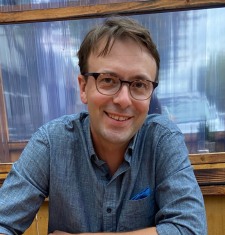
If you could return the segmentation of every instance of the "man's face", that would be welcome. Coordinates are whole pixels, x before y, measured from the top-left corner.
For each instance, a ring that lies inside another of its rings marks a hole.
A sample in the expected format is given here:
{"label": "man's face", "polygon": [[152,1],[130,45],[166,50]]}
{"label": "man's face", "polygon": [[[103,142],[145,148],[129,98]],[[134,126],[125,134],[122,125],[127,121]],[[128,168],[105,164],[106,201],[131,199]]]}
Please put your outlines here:
{"label": "man's face", "polygon": [[[82,102],[88,105],[88,109],[90,117],[90,127],[94,144],[99,143],[106,144],[106,143],[122,145],[127,145],[131,139],[143,124],[149,109],[150,99],[144,100],[135,100],[130,94],[128,84],[123,83],[121,90],[116,94],[111,96],[107,96],[99,93],[96,88],[95,79],[91,76],[88,77],[88,82],[85,82],[83,75],[79,75],[78,78],[80,86],[80,93]],[[155,82],[156,70],[156,62],[147,50],[132,40],[116,40],[110,52],[104,57],[100,56],[98,57],[99,52],[103,50],[104,43],[100,44],[98,50],[90,55],[88,62],[88,73],[108,73],[116,75],[122,80],[131,81],[141,78],[144,78]],[[119,116],[121,120],[117,120]]]}

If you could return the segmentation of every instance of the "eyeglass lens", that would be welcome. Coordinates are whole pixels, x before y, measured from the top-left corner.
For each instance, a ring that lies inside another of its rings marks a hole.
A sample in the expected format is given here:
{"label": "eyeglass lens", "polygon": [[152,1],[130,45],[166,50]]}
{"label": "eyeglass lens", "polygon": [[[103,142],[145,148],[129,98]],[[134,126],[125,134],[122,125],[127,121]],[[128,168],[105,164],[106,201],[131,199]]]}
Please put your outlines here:
{"label": "eyeglass lens", "polygon": [[[96,83],[98,91],[103,94],[108,95],[113,95],[117,93],[119,91],[122,84],[122,83],[119,78],[109,74],[100,74],[97,79]],[[135,99],[143,100],[149,98],[151,95],[153,91],[153,87],[152,83],[144,80],[137,80],[132,82],[129,87],[131,95]]]}

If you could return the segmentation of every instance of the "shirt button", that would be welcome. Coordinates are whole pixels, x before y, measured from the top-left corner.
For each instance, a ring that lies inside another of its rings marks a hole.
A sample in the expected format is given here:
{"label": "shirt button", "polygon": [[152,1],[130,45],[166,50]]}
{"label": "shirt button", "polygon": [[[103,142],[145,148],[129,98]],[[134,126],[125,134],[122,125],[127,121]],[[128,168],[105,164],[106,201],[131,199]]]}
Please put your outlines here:
{"label": "shirt button", "polygon": [[111,213],[112,209],[111,208],[107,208],[107,213]]}
{"label": "shirt button", "polygon": [[110,179],[110,174],[107,173],[105,176],[107,179]]}

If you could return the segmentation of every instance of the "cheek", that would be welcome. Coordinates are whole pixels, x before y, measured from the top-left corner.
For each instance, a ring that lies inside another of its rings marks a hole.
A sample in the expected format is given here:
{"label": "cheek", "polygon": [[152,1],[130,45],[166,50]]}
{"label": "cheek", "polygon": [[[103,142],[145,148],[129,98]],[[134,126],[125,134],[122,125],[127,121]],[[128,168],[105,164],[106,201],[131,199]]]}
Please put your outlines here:
{"label": "cheek", "polygon": [[149,110],[150,101],[148,100],[144,100],[146,101],[139,101],[135,104],[136,108],[139,113],[139,115],[147,115],[147,114]]}
{"label": "cheek", "polygon": [[100,95],[96,88],[94,83],[88,83],[86,89],[86,94],[88,102],[88,106],[91,108],[93,107],[91,106],[96,106],[98,103],[100,99],[99,100],[99,95]]}
{"label": "cheek", "polygon": [[99,112],[100,109],[103,109],[106,105],[107,103],[108,105],[109,97],[107,96],[105,96],[101,94],[97,91],[95,90],[91,90],[93,91],[90,91],[88,98],[88,110],[94,112]]}

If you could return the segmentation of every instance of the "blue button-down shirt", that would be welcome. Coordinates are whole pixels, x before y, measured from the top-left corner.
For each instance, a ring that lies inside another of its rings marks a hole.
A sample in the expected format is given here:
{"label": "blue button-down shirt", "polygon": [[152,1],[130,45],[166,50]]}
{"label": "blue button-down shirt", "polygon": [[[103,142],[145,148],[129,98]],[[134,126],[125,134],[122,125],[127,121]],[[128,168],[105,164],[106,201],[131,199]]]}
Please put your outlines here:
{"label": "blue button-down shirt", "polygon": [[[196,234],[203,235],[207,234],[205,210],[202,195],[193,173],[193,169],[188,158],[188,152],[185,145],[184,138],[180,131],[171,121],[160,115],[150,115],[130,143],[125,154],[123,163],[112,177],[106,163],[98,158],[94,150],[91,137],[89,116],[86,111],[76,115],[65,116],[47,123],[34,134],[22,154],[18,162],[13,164],[12,169],[0,191],[0,233],[13,234],[20,234],[25,231],[32,222],[38,210],[45,198],[49,196],[49,232],[59,230],[71,233],[96,232],[115,232],[136,230],[152,226],[156,226],[159,235]],[[141,200],[129,200],[149,186],[150,194]]]}

